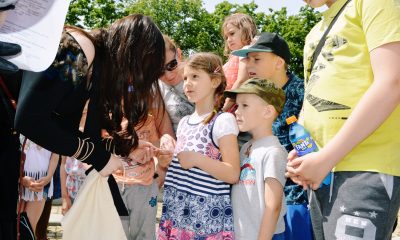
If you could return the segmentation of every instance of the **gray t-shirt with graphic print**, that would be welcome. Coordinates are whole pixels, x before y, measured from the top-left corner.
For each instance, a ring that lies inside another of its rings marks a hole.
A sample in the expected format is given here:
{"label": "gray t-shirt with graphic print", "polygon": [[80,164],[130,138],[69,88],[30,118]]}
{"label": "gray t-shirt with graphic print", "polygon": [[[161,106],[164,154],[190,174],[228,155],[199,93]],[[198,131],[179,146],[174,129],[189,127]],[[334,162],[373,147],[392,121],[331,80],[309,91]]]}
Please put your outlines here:
{"label": "gray t-shirt with graphic print", "polygon": [[[265,207],[265,183],[266,178],[273,178],[279,181],[283,188],[286,182],[285,173],[287,158],[287,153],[284,147],[280,143],[277,137],[273,136],[267,136],[252,143],[251,141],[244,144],[240,152],[240,162],[241,170],[239,182],[232,187],[232,200],[235,229],[235,239],[249,240],[258,239],[259,230]],[[285,231],[284,217],[286,210],[285,198],[282,191],[282,206],[278,220],[276,225],[275,234],[281,233]]]}

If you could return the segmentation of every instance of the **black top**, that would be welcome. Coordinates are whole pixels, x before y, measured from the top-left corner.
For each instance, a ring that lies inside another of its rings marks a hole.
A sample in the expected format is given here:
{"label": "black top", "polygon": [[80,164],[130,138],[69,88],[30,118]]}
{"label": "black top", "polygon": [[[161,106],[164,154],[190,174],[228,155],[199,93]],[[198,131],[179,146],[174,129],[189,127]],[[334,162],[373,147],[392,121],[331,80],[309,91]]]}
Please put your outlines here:
{"label": "black top", "polygon": [[[62,36],[57,54],[54,61],[49,68],[42,72],[24,72],[15,121],[16,128],[30,140],[52,152],[66,156],[74,156],[84,139],[88,144],[84,145],[81,152],[76,158],[80,160],[87,156],[84,162],[90,164],[99,172],[107,163],[111,154],[106,148],[102,141],[101,134],[102,127],[99,123],[100,116],[98,106],[98,76],[97,60],[95,56],[91,80],[87,77],[89,69],[86,56],[80,46],[70,34],[64,32]],[[116,209],[120,216],[127,216],[128,212],[119,193],[119,188],[111,174],[108,181]],[[79,125],[85,104],[90,98],[84,132],[79,131]]]}
{"label": "black top", "polygon": [[[32,72],[25,72],[23,78],[17,110],[16,119],[16,128],[24,135],[36,143],[52,152],[62,155],[71,156],[77,152],[81,139],[90,138],[89,142],[94,143],[94,148],[92,152],[84,162],[92,165],[99,171],[107,164],[110,155],[101,141],[101,128],[98,122],[99,113],[95,104],[98,100],[96,96],[97,89],[96,79],[93,75],[91,81],[87,79],[88,67],[87,59],[82,49],[72,36],[64,32],[55,60],[47,70],[38,73]],[[79,131],[79,125],[85,103],[89,98],[91,99],[84,133]],[[90,149],[83,148],[82,153],[90,152]],[[93,87],[89,86],[91,82],[93,82]],[[96,68],[92,70],[96,73]]]}
{"label": "black top", "polygon": [[[15,110],[12,106],[10,100],[8,96],[0,85],[0,139],[7,139],[11,136],[15,134],[13,130],[14,124]],[[5,86],[8,90],[11,95],[12,99],[16,101],[18,100],[18,96],[21,83],[22,72],[20,71],[16,73],[9,75],[4,75],[0,74]],[[0,150],[1,148],[4,146],[0,146]]]}
{"label": "black top", "polygon": [[[13,122],[15,111],[11,104],[7,95],[1,86],[0,89],[0,137],[1,141],[0,148],[0,160],[1,164],[0,173],[0,189],[2,189],[3,197],[0,197],[0,220],[2,229],[11,229],[7,232],[1,230],[0,239],[16,239],[15,235],[10,234],[12,229],[14,229],[16,216],[16,212],[18,197],[18,181],[19,171],[20,151],[19,153],[20,145],[18,135],[13,129]],[[21,80],[21,73],[10,75],[0,75],[6,87],[15,101],[18,93]],[[11,223],[8,225],[4,224],[7,222]],[[14,219],[14,223],[12,226],[11,224]],[[6,235],[9,231],[10,235]]]}

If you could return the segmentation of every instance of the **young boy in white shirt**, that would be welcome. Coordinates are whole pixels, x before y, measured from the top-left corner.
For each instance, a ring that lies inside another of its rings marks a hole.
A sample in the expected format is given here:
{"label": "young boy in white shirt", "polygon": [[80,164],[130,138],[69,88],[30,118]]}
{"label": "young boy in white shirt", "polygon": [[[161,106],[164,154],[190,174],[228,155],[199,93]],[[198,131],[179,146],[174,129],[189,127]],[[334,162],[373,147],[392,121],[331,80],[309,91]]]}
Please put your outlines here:
{"label": "young boy in white shirt", "polygon": [[239,182],[233,186],[232,193],[232,200],[235,229],[235,238],[244,240],[263,239],[284,239],[285,226],[283,217],[286,212],[286,208],[283,191],[285,185],[286,179],[284,175],[287,161],[287,153],[284,147],[280,143],[277,137],[272,134],[272,124],[282,110],[285,102],[285,92],[280,88],[276,87],[274,83],[264,79],[252,78],[242,84],[239,88],[225,92],[226,96],[235,100],[238,107],[235,113],[237,121],[240,131],[251,133],[252,139],[243,145],[240,152],[241,170]]}

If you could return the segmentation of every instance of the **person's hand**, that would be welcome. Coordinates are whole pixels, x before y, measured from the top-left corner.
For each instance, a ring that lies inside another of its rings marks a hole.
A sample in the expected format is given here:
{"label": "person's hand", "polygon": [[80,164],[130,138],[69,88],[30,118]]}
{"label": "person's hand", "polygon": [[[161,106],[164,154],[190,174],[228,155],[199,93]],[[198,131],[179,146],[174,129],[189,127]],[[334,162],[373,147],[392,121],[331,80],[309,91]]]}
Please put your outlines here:
{"label": "person's hand", "polygon": [[169,165],[172,160],[173,154],[173,152],[169,150],[164,150],[160,149],[157,154],[158,164],[161,169],[165,170],[167,169]]}
{"label": "person's hand", "polygon": [[173,137],[168,134],[164,134],[160,139],[160,149],[167,150],[168,150],[172,152],[174,151],[176,145],[176,141]]}
{"label": "person's hand", "polygon": [[20,45],[12,43],[4,42],[0,41],[0,73],[3,74],[8,74],[15,73],[19,70],[17,66],[14,64],[3,58],[3,56],[10,56],[15,55],[21,52],[21,48]]}
{"label": "person's hand", "polygon": [[298,156],[296,150],[294,150],[294,149],[290,151],[287,158],[288,161],[287,166],[287,170],[285,174],[285,175],[287,178],[291,178],[292,181],[301,186],[303,186],[304,190],[308,188],[308,184],[305,182],[303,182],[299,175],[298,175],[292,171],[288,171],[290,165],[290,169],[296,169],[300,166],[298,165],[302,162],[297,162],[297,166],[296,164],[295,166],[293,161],[298,158]]}
{"label": "person's hand", "polygon": [[31,177],[27,176],[24,176],[22,179],[22,184],[24,187],[29,189],[32,183],[35,182],[35,179]]}
{"label": "person's hand", "polygon": [[108,176],[119,169],[123,169],[122,160],[121,158],[112,154],[108,162],[104,168],[99,172],[103,177],[107,177]]}
{"label": "person's hand", "polygon": [[140,139],[138,147],[132,151],[131,152],[128,156],[131,160],[142,164],[147,162],[151,160],[157,153],[159,149],[157,149],[154,145],[149,142],[148,142],[141,140]]}
{"label": "person's hand", "polygon": [[43,188],[51,181],[51,177],[45,176],[47,177],[43,177],[36,181],[31,184],[31,188],[41,191],[42,191]]}
{"label": "person's hand", "polygon": [[286,170],[287,170],[286,176],[289,177],[296,183],[303,186],[304,190],[308,188],[308,186],[315,190],[319,187],[321,183],[331,170],[333,167],[328,159],[324,154],[323,149],[322,151],[310,153],[301,157],[293,159],[288,162]]}
{"label": "person's hand", "polygon": [[39,185],[37,182],[34,178],[28,176],[24,176],[22,179],[22,184],[23,186],[31,191],[35,192],[39,192],[43,190],[43,187],[46,186],[41,184],[43,184],[42,181]]}
{"label": "person's hand", "polygon": [[62,204],[61,211],[62,215],[64,215],[68,212],[72,205],[71,200],[67,195],[66,197],[62,197]]}
{"label": "person's hand", "polygon": [[189,169],[195,167],[195,163],[197,158],[201,157],[203,156],[199,153],[192,151],[181,151],[183,152],[178,153],[177,157],[181,166],[185,169]]}

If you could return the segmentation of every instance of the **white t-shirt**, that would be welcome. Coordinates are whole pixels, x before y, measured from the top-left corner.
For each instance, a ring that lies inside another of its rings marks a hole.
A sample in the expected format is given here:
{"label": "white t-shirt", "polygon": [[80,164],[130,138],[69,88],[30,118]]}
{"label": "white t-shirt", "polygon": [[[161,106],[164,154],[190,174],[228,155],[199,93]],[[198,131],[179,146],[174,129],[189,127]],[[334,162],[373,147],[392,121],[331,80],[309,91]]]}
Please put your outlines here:
{"label": "white t-shirt", "polygon": [[[253,240],[258,239],[259,230],[264,212],[265,208],[265,180],[268,178],[273,178],[279,181],[283,188],[286,182],[285,172],[287,161],[287,153],[284,147],[280,145],[278,138],[274,136],[267,136],[252,143],[248,142],[244,144],[240,152],[241,171],[240,176],[239,183],[233,185],[232,192],[232,201],[235,229],[235,239],[242,240]],[[282,206],[275,230],[275,235],[285,231],[284,216],[286,212],[286,206],[283,191],[282,194]],[[250,145],[250,156],[246,155]]]}

